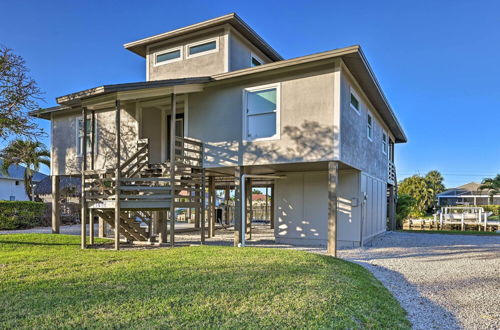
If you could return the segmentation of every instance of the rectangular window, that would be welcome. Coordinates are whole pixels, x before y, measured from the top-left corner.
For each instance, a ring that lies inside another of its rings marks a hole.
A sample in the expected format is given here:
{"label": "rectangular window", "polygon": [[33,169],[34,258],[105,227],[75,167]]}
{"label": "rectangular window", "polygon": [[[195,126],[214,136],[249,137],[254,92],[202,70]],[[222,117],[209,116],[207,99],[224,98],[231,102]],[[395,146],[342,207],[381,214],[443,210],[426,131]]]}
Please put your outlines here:
{"label": "rectangular window", "polygon": [[384,132],[383,131],[382,138],[382,150],[384,154],[387,154],[388,148],[388,138],[386,133]]}
{"label": "rectangular window", "polygon": [[[82,155],[83,135],[83,119],[81,118],[77,118],[77,126],[76,124],[77,134],[76,132],[77,138],[76,145],[77,155]],[[87,150],[87,154],[91,152],[91,120],[89,119],[88,118],[86,123],[87,129],[87,134],[86,139],[87,147],[86,145]],[[94,130],[96,133],[94,144],[96,154],[97,152],[97,121],[96,119],[94,126]]]}
{"label": "rectangular window", "polygon": [[371,140],[372,140],[373,130],[373,120],[371,115],[369,114],[367,114],[367,137]]}
{"label": "rectangular window", "polygon": [[218,50],[217,39],[214,39],[209,41],[205,41],[198,43],[191,44],[187,46],[188,52],[188,57],[207,54],[210,53],[215,52]]}
{"label": "rectangular window", "polygon": [[350,107],[359,114],[360,114],[360,103],[359,98],[356,93],[352,90],[351,89],[350,96]]}
{"label": "rectangular window", "polygon": [[13,195],[9,196],[9,200],[11,201],[15,201],[15,196],[11,196]]}
{"label": "rectangular window", "polygon": [[180,60],[182,59],[182,54],[181,49],[183,48],[179,48],[175,49],[172,49],[156,54],[156,64],[163,64]]}
{"label": "rectangular window", "polygon": [[253,54],[251,56],[251,67],[254,67],[259,66],[263,64],[263,61],[259,58]]}
{"label": "rectangular window", "polygon": [[279,138],[279,110],[280,106],[279,85],[268,85],[259,87],[245,89],[244,93],[244,102],[245,116],[244,131],[247,140],[266,139],[272,139]]}

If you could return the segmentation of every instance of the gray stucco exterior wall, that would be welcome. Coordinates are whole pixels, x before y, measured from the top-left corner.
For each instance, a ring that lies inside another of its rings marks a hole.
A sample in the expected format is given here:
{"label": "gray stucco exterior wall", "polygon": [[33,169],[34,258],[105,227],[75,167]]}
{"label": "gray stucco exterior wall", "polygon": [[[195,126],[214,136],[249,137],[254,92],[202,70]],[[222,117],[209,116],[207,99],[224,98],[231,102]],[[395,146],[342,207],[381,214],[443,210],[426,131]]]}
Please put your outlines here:
{"label": "gray stucco exterior wall", "polygon": [[[356,85],[347,74],[343,71],[341,77],[341,97],[340,101],[341,109],[340,126],[341,146],[340,144],[341,157],[341,161],[349,165],[365,172],[377,178],[387,181],[388,169],[388,155],[383,153],[382,140],[382,134],[384,130],[378,115],[373,107],[370,106],[368,101],[361,90]],[[360,109],[359,113],[352,109],[350,105],[350,99],[351,87],[360,98]],[[373,136],[371,141],[367,136],[367,118],[369,112],[373,119]],[[387,128],[384,132],[388,133]]]}
{"label": "gray stucco exterior wall", "polygon": [[231,28],[229,31],[229,71],[233,71],[237,70],[251,67],[251,58],[252,54],[256,55],[264,64],[272,62],[271,60],[253,45],[242,37],[240,35],[238,32]]}
{"label": "gray stucco exterior wall", "polygon": [[[146,60],[149,73],[148,80],[158,80],[209,76],[220,73],[226,72],[226,40],[225,33],[225,29],[221,28],[210,33],[194,37],[186,37],[179,41],[167,43],[155,46],[150,46]],[[201,42],[205,40],[211,40],[215,38],[217,41],[217,51],[193,57],[188,58],[188,45],[192,43]],[[163,64],[155,64],[155,53],[160,53],[163,51],[173,49],[178,47],[182,47],[182,60]]]}

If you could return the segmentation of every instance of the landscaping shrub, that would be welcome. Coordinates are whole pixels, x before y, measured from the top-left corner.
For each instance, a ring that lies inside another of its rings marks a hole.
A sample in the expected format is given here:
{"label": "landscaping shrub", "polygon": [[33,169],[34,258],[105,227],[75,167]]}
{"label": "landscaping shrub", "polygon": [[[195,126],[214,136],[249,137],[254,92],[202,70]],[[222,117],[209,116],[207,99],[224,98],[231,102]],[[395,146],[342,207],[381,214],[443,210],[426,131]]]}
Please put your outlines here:
{"label": "landscaping shrub", "polygon": [[31,228],[40,225],[43,214],[46,206],[43,202],[21,201],[0,201],[0,229],[18,229]]}
{"label": "landscaping shrub", "polygon": [[396,217],[398,228],[402,228],[403,223],[403,219],[404,220],[409,217],[409,216],[412,211],[412,209],[416,203],[414,198],[409,195],[403,194],[399,194],[398,197],[396,207]]}

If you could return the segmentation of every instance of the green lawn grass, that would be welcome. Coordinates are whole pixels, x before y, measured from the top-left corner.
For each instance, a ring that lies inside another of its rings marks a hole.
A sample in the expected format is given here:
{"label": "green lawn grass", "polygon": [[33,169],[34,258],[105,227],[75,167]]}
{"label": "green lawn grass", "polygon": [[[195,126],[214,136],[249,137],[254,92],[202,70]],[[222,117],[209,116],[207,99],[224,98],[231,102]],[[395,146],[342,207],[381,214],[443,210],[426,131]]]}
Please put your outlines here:
{"label": "green lawn grass", "polygon": [[62,235],[21,234],[17,235],[0,235],[0,328],[253,328],[410,328],[405,313],[386,288],[361,266],[330,257],[289,250],[276,249],[213,247],[191,247],[112,251],[105,249],[79,250],[79,237]]}
{"label": "green lawn grass", "polygon": [[397,230],[401,232],[414,233],[436,234],[440,234],[461,235],[469,235],[488,236],[495,236],[500,235],[500,233],[494,232],[475,231],[469,230],[464,231],[456,230]]}

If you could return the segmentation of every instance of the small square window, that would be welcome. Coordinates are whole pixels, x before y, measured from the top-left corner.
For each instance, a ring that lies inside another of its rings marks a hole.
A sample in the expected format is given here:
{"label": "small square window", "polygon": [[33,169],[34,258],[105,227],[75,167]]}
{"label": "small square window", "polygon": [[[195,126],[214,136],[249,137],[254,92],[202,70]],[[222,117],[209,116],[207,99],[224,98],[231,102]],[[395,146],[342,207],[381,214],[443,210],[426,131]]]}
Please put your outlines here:
{"label": "small square window", "polygon": [[18,186],[20,185],[20,181],[15,181],[15,185]]}
{"label": "small square window", "polygon": [[360,111],[360,104],[358,99],[351,91],[350,98],[350,102],[351,108],[352,108],[357,112],[359,113]]}
{"label": "small square window", "polygon": [[251,58],[251,67],[254,67],[259,66],[263,64],[261,60],[254,55],[252,55]]}
{"label": "small square window", "polygon": [[9,200],[11,201],[15,201],[15,196],[9,196]]}
{"label": "small square window", "polygon": [[367,137],[371,140],[372,140],[373,130],[373,120],[371,115],[369,113],[367,116]]}

